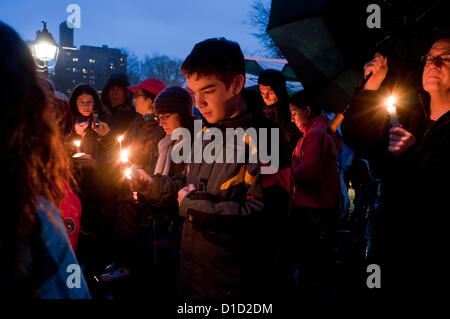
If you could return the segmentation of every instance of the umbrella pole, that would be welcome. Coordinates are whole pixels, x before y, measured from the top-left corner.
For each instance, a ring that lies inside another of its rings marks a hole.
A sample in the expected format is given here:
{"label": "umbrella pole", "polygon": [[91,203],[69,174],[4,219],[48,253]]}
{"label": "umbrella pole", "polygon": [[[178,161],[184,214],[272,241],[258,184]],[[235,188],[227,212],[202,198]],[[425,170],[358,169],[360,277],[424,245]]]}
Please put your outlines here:
{"label": "umbrella pole", "polygon": [[[342,122],[343,121],[345,112],[349,109],[350,105],[351,104],[347,104],[346,108],[340,113],[337,113],[329,123],[327,127],[327,132],[331,134],[335,134],[337,130],[337,129]],[[359,86],[358,85],[357,90],[361,90],[374,73],[370,72],[363,80]]]}

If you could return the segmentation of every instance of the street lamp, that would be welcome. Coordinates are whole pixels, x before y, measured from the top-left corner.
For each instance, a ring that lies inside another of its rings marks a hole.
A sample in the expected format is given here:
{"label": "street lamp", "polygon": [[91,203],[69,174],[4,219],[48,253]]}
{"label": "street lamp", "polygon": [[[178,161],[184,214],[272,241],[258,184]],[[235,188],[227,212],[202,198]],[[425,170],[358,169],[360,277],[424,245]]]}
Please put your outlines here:
{"label": "street lamp", "polygon": [[[55,68],[59,50],[59,48],[54,39],[52,35],[48,31],[46,25],[48,24],[42,20],[43,26],[43,31],[37,31],[36,39],[32,45],[33,53],[36,59],[36,63],[38,67],[38,71],[43,72],[47,78],[49,74],[48,68]],[[48,62],[54,60],[54,64],[48,66]],[[37,61],[41,61],[44,63],[41,64]]]}

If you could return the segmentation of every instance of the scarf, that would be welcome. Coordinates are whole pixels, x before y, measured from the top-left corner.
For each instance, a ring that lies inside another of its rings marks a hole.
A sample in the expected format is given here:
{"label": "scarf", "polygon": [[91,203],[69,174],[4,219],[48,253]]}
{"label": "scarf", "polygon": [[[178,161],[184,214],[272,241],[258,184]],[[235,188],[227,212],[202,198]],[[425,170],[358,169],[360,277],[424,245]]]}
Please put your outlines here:
{"label": "scarf", "polygon": [[154,172],[155,176],[157,174],[161,174],[165,176],[169,174],[171,163],[171,152],[173,145],[176,141],[175,140],[171,140],[171,136],[167,134],[164,138],[159,141],[158,145],[159,155]]}

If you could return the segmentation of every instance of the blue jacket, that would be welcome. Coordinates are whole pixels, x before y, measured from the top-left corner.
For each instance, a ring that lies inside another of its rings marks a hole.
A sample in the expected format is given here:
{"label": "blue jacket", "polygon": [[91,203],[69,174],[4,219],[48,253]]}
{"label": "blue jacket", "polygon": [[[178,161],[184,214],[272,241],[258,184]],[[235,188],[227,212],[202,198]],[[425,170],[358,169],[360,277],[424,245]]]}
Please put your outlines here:
{"label": "blue jacket", "polygon": [[[68,239],[65,227],[62,220],[58,209],[51,203],[42,197],[39,197],[37,204],[37,213],[41,222],[41,230],[40,237],[42,241],[44,254],[43,259],[43,265],[42,282],[37,291],[37,297],[43,299],[90,299],[91,297],[86,283]],[[79,276],[76,279],[78,270]],[[69,286],[76,286],[71,289]]]}

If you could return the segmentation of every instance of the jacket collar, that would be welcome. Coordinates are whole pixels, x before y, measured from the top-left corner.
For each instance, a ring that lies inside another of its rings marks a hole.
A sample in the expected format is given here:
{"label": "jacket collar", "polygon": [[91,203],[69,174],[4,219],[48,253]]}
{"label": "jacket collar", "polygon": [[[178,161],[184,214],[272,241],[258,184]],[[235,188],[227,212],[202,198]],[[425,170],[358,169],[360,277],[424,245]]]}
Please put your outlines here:
{"label": "jacket collar", "polygon": [[311,129],[314,127],[324,126],[328,125],[329,120],[328,119],[325,115],[318,115],[309,120],[305,126],[305,131],[306,133]]}
{"label": "jacket collar", "polygon": [[145,122],[150,121],[148,120],[153,121],[158,121],[158,119],[155,114],[151,113],[152,114],[146,114],[142,116]]}
{"label": "jacket collar", "polygon": [[242,96],[248,108],[240,114],[232,118],[222,120],[215,124],[209,124],[202,116],[203,125],[209,128],[212,127],[216,127],[220,129],[233,128],[241,127],[246,129],[250,125],[251,121],[259,114],[261,113],[252,102],[251,97],[247,95],[243,92]]}

